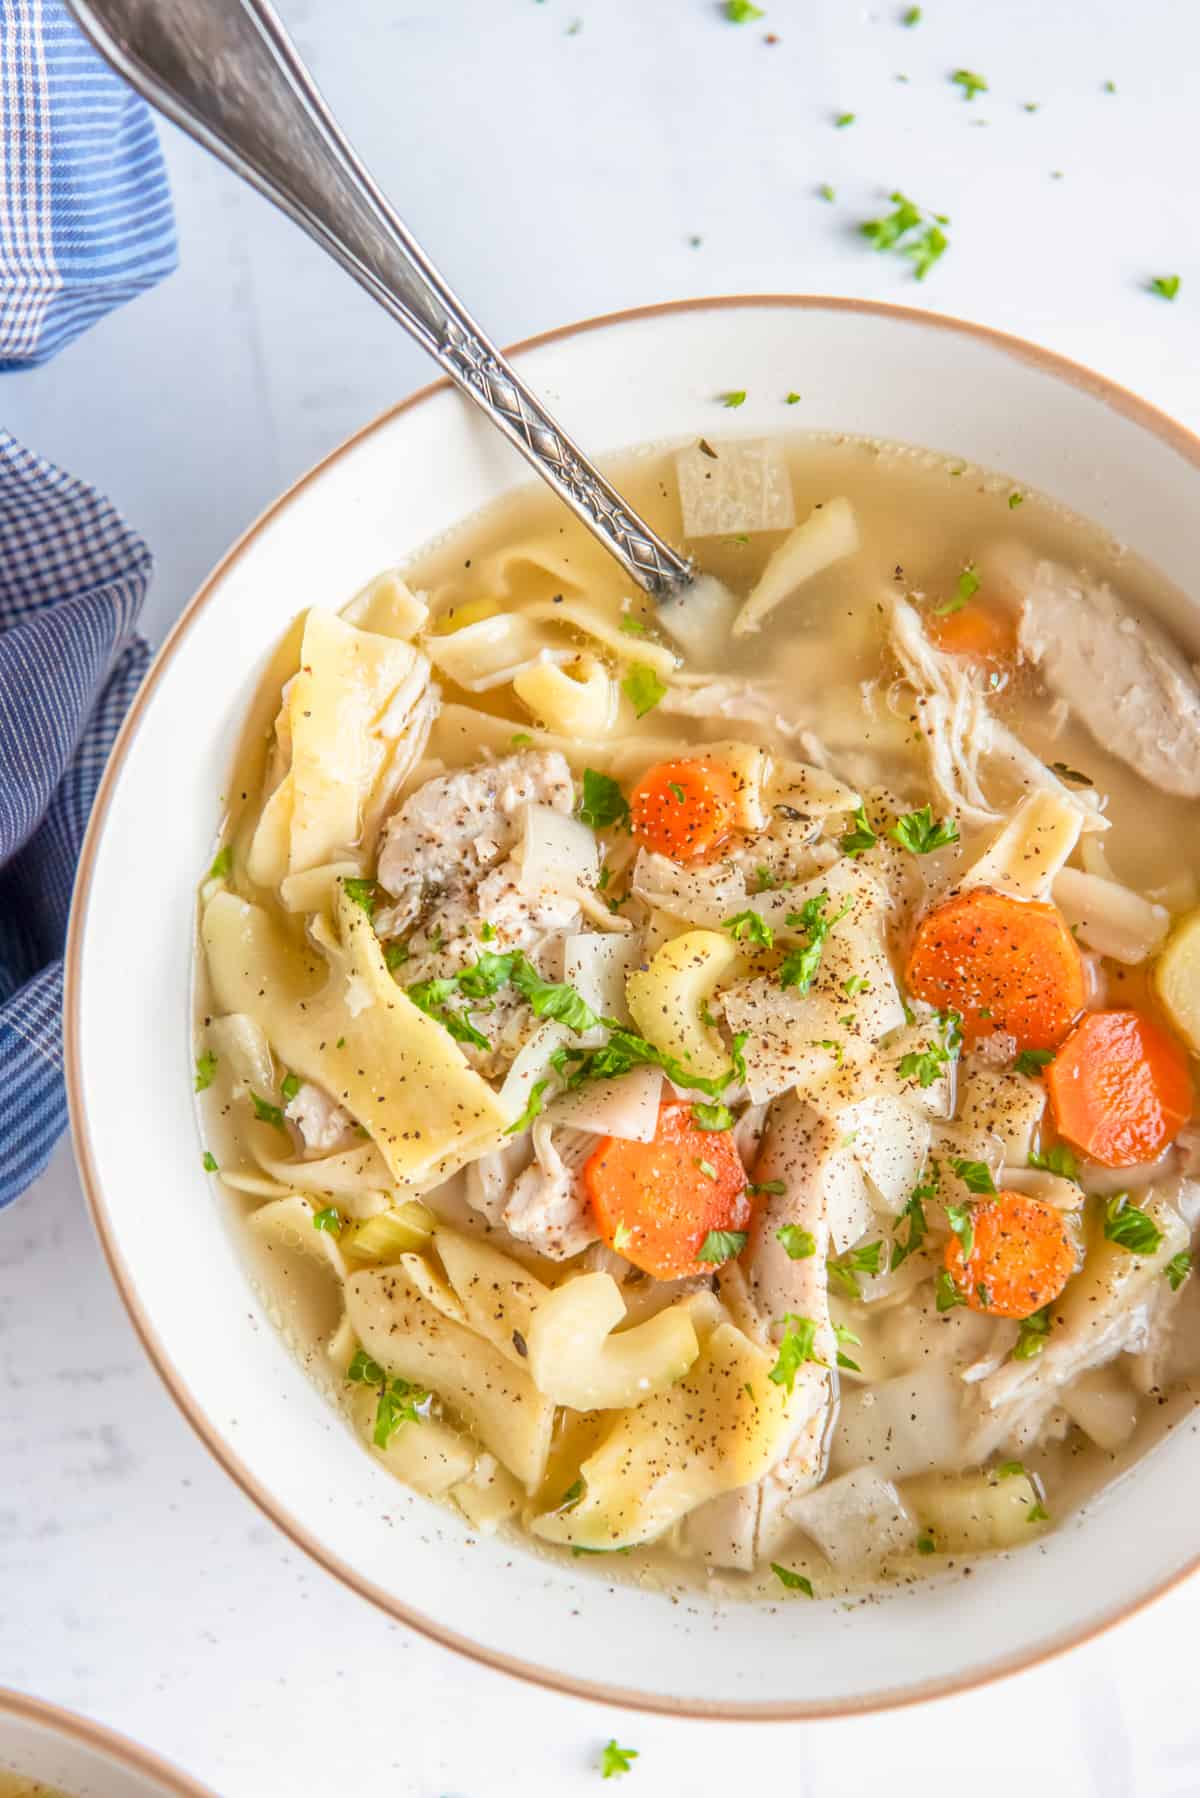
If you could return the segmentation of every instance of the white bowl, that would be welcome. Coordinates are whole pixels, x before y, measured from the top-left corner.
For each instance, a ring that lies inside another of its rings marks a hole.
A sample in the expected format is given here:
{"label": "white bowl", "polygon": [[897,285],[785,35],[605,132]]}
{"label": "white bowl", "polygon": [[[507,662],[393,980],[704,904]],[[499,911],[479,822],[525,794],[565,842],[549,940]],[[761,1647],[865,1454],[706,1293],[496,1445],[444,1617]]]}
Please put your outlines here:
{"label": "white bowl", "polygon": [[[684,1601],[608,1582],[590,1563],[551,1564],[503,1542],[477,1540],[464,1522],[395,1486],[313,1389],[253,1298],[203,1175],[192,1108],[188,997],[194,884],[212,851],[233,742],[267,656],[293,613],[310,602],[340,606],[369,578],[528,476],[524,464],[455,392],[442,385],[419,394],[358,434],[285,495],[242,539],[187,608],[144,685],[106,774],[84,852],[69,945],[67,1068],[77,1152],[101,1237],[132,1320],[177,1402],[230,1474],[294,1540],[363,1595],[436,1639],[510,1672],[581,1695],[676,1713],[797,1718],[857,1711],[946,1692],[1014,1670],[1090,1635],[1177,1579],[1200,1556],[1200,1526],[1178,1496],[1200,1483],[1200,1436],[1180,1430],[1087,1516],[1014,1557],[854,1608],[793,1600],[769,1608]],[[733,428],[741,436],[823,428],[916,442],[990,466],[1100,521],[1186,590],[1194,575],[1194,519],[1200,503],[1200,442],[1152,409],[1088,372],[1011,338],[926,314],[839,300],[775,297],[692,302],[593,321],[532,341],[515,356],[522,371],[591,452]],[[718,410],[714,396],[737,387],[749,396],[734,418]]]}
{"label": "white bowl", "polygon": [[71,1798],[212,1798],[212,1793],[140,1746],[88,1719],[16,1692],[0,1689],[0,1773],[15,1773],[69,1794]]}

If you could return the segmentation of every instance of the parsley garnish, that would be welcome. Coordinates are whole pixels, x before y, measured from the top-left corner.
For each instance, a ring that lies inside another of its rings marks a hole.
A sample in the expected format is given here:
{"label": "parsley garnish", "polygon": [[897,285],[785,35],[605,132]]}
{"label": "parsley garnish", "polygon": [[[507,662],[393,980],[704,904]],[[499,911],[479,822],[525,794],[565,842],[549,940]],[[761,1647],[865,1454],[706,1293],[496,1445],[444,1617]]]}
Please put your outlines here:
{"label": "parsley garnish", "polygon": [[931,806],[927,805],[899,817],[890,828],[888,834],[905,849],[916,855],[925,855],[955,843],[959,840],[958,826],[952,818],[946,818],[935,824]]}
{"label": "parsley garnish", "polygon": [[533,746],[534,738],[529,732],[517,732],[510,737],[510,746],[514,748],[526,748]]}
{"label": "parsley garnish", "polygon": [[622,616],[620,623],[620,630],[625,634],[643,636],[647,635],[647,625],[643,619],[632,613],[627,613]]}
{"label": "parsley garnish", "polygon": [[[840,1345],[861,1346],[861,1339],[845,1325],[834,1323],[833,1327],[836,1340]],[[836,1359],[839,1367],[850,1371],[861,1372],[861,1367],[843,1352],[843,1348],[839,1346]]]}
{"label": "parsley garnish", "polygon": [[919,1554],[928,1555],[936,1552],[935,1542],[931,1534],[925,1533],[917,1537],[916,1547]]}
{"label": "parsley garnish", "polygon": [[206,1050],[195,1058],[195,1069],[194,1088],[196,1092],[202,1092],[211,1086],[219,1058],[210,1050]]}
{"label": "parsley garnish", "polygon": [[765,16],[763,10],[756,5],[752,4],[752,0],[726,0],[725,12],[728,20],[735,23],[747,23]]}
{"label": "parsley garnish", "polygon": [[289,1135],[282,1110],[277,1106],[263,1099],[252,1090],[250,1096],[252,1100],[257,1120],[267,1123]]}
{"label": "parsley garnish", "polygon": [[933,609],[934,615],[940,617],[952,615],[963,609],[979,589],[981,581],[973,563],[966,563],[958,576],[955,595],[946,603]]}
{"label": "parsley garnish", "polygon": [[384,951],[384,958],[387,969],[393,973],[410,958],[410,952],[406,944],[397,941],[393,941],[386,944]]}
{"label": "parsley garnish", "polygon": [[870,983],[864,976],[850,975],[843,983],[843,990],[848,997],[852,998],[863,992],[870,990]]}
{"label": "parsley garnish", "polygon": [[[616,1077],[637,1066],[648,1065],[660,1067],[675,1084],[717,1098],[734,1079],[745,1080],[746,1071],[743,1050],[747,1037],[744,1032],[734,1036],[731,1051],[731,1066],[723,1076],[710,1078],[697,1075],[678,1059],[665,1054],[614,1019],[602,1017],[599,1021],[610,1031],[608,1042],[594,1050],[563,1047],[551,1054],[550,1062],[563,1077],[570,1091],[590,1080]],[[574,1064],[568,1073],[568,1063]]]}
{"label": "parsley garnish", "polygon": [[300,1089],[301,1083],[300,1078],[290,1071],[281,1082],[281,1095],[285,1102],[290,1104],[296,1097]]}
{"label": "parsley garnish", "polygon": [[810,1597],[814,1597],[814,1591],[810,1579],[787,1568],[776,1562],[771,1562],[770,1567],[783,1586],[790,1590],[800,1590]]}
{"label": "parsley garnish", "polygon": [[232,868],[232,845],[226,844],[216,854],[209,870],[208,879],[226,879],[230,873]]}
{"label": "parsley garnish", "polygon": [[633,1240],[633,1233],[630,1227],[622,1221],[617,1224],[614,1230],[612,1246],[619,1253],[623,1252]]}
{"label": "parsley garnish", "polygon": [[1038,1500],[1027,1513],[1026,1522],[1031,1523],[1043,1521],[1049,1521],[1049,1514],[1042,1502]]}
{"label": "parsley garnish", "polygon": [[1023,1477],[1026,1471],[1022,1462],[1018,1460],[1011,1460],[999,1465],[995,1470],[997,1479],[1003,1479],[1011,1477]]}
{"label": "parsley garnish", "polygon": [[978,74],[966,69],[957,69],[950,78],[952,82],[960,86],[963,90],[964,99],[973,101],[977,93],[989,91],[986,79]]}
{"label": "parsley garnish", "polygon": [[877,251],[883,252],[895,249],[897,253],[913,260],[915,277],[922,281],[948,247],[948,241],[941,227],[949,222],[945,215],[927,214],[899,191],[890,196],[896,210],[882,218],[864,222],[860,228],[862,234],[870,240]]}
{"label": "parsley garnish", "polygon": [[793,1392],[796,1375],[801,1367],[810,1361],[822,1366],[826,1365],[814,1352],[817,1324],[811,1319],[788,1313],[780,1320],[784,1329],[784,1334],[779,1344],[777,1361],[767,1376],[772,1382],[783,1386],[789,1395]]}
{"label": "parsley garnish", "polygon": [[382,1384],[386,1379],[386,1375],[382,1367],[369,1356],[361,1347],[355,1354],[347,1371],[347,1379],[353,1383]]}
{"label": "parsley garnish", "polygon": [[756,911],[747,909],[725,920],[724,925],[736,942],[749,942],[756,947],[772,948],[774,940],[774,931]]}
{"label": "parsley garnish", "polygon": [[[795,1224],[788,1224],[779,1228],[776,1233],[776,1239],[782,1244],[788,1257],[793,1260],[811,1258],[816,1252],[816,1240],[811,1232]],[[751,1188],[751,1190],[765,1190],[762,1188]],[[778,1187],[783,1190],[782,1181]]]}
{"label": "parsley garnish", "polygon": [[993,1176],[985,1162],[960,1159],[952,1159],[950,1164],[954,1172],[971,1193],[978,1195],[996,1196],[997,1190]]}
{"label": "parsley garnish", "polygon": [[1039,1077],[1042,1069],[1054,1059],[1054,1051],[1050,1050],[1027,1049],[1020,1052],[1014,1063],[1014,1071],[1029,1077]]}
{"label": "parsley garnish", "polygon": [[1052,1172],[1072,1181],[1078,1182],[1079,1176],[1078,1162],[1072,1150],[1065,1144],[1059,1143],[1043,1152],[1033,1151],[1028,1154],[1028,1165],[1033,1168]]}
{"label": "parsley garnish", "polygon": [[1176,275],[1154,277],[1150,284],[1151,290],[1162,298],[1173,301],[1177,296],[1181,283],[1181,277]]}
{"label": "parsley garnish", "polygon": [[639,720],[658,704],[667,692],[666,685],[652,668],[643,664],[633,664],[626,678],[621,684],[622,690],[629,699]]}
{"label": "parsley garnish", "polygon": [[754,890],[757,895],[778,887],[779,882],[767,866],[758,866],[755,870],[756,885]]}
{"label": "parsley garnish", "polygon": [[946,1203],[944,1208],[948,1222],[952,1231],[959,1240],[964,1263],[970,1258],[974,1245],[973,1213],[971,1206]]}
{"label": "parsley garnish", "polygon": [[713,1181],[717,1180],[717,1170],[713,1163],[703,1158],[696,1158],[695,1164],[704,1175],[707,1178]]}
{"label": "parsley garnish", "polygon": [[857,1276],[859,1272],[877,1276],[883,1264],[883,1244],[881,1240],[858,1248],[853,1248],[842,1255],[827,1262],[827,1275],[830,1282],[841,1288],[848,1296],[857,1299],[861,1297],[861,1290]]}
{"label": "parsley garnish", "polygon": [[691,1107],[693,1120],[697,1127],[704,1132],[721,1132],[731,1130],[734,1124],[733,1114],[727,1106],[720,1102],[706,1103],[696,1102]]}
{"label": "parsley garnish", "polygon": [[727,392],[721,396],[722,404],[728,409],[736,409],[745,403],[747,395],[746,390],[735,390]]}
{"label": "parsley garnish", "polygon": [[708,1231],[695,1257],[699,1263],[710,1265],[721,1265],[739,1256],[745,1247],[749,1233],[742,1231]]}
{"label": "parsley garnish", "polygon": [[599,1021],[574,988],[567,984],[546,982],[520,950],[501,954],[483,950],[474,963],[457,973],[412,984],[405,989],[413,1003],[441,1024],[454,1039],[488,1050],[491,1045],[469,1018],[469,1006],[460,1010],[452,1009],[448,1001],[457,996],[476,1001],[488,999],[505,984],[511,984],[528,1001],[536,1017],[554,1019],[577,1031],[589,1030]]}
{"label": "parsley garnish", "polygon": [[905,1240],[901,1242],[898,1234],[894,1235],[890,1266],[892,1271],[896,1270],[908,1256],[920,1248],[929,1229],[924,1209],[924,1201],[936,1197],[936,1183],[928,1183],[915,1188],[901,1213],[896,1226],[897,1233],[901,1224],[907,1224]]}
{"label": "parsley garnish", "polygon": [[514,1123],[506,1129],[505,1134],[517,1134],[528,1128],[536,1118],[543,1114],[543,1093],[550,1082],[548,1077],[535,1082],[530,1091],[527,1103],[524,1110]]}
{"label": "parsley garnish", "polygon": [[966,1300],[958,1291],[948,1271],[944,1269],[939,1272],[936,1282],[936,1310],[941,1313],[965,1304]]}
{"label": "parsley garnish", "polygon": [[1180,1251],[1165,1264],[1164,1272],[1172,1291],[1177,1291],[1188,1277],[1192,1268],[1192,1257],[1188,1251]]}
{"label": "parsley garnish", "polygon": [[[203,1152],[202,1165],[205,1171],[211,1173],[215,1173],[219,1171],[219,1166],[215,1158],[209,1150]],[[1181,1282],[1175,1281],[1176,1286]],[[1178,1260],[1179,1256],[1174,1259]]]}
{"label": "parsley garnish", "polygon": [[1093,780],[1085,774],[1060,761],[1050,764],[1052,770],[1059,778],[1066,783],[1090,788],[1094,786]]}
{"label": "parsley garnish", "polygon": [[378,899],[378,890],[375,881],[356,878],[344,878],[342,884],[347,898],[364,911],[369,919],[373,919],[374,913]]}
{"label": "parsley garnish", "polygon": [[418,1423],[422,1421],[418,1407],[428,1404],[431,1396],[429,1392],[406,1380],[397,1378],[390,1381],[379,1394],[373,1438],[376,1447],[386,1449],[397,1430],[406,1422]]}
{"label": "parsley garnish", "polygon": [[786,1191],[785,1183],[781,1180],[771,1180],[763,1183],[748,1183],[747,1192],[757,1195],[762,1194],[777,1196],[782,1196]]}
{"label": "parsley garnish", "polygon": [[908,27],[912,27],[920,22],[922,15],[922,10],[920,6],[915,5],[909,7],[902,17],[902,23]]}
{"label": "parsley garnish", "polygon": [[872,848],[878,839],[868,820],[864,807],[860,804],[853,813],[853,828],[839,838],[839,846],[845,855],[854,858]]}
{"label": "parsley garnish", "polygon": [[1035,1358],[1044,1348],[1051,1328],[1050,1307],[1046,1306],[1021,1321],[1017,1341],[1012,1351],[1012,1359],[1023,1360]]}
{"label": "parsley garnish", "polygon": [[618,783],[610,777],[589,768],[584,771],[582,779],[582,792],[576,815],[584,823],[594,830],[625,823],[629,816],[629,807]]}
{"label": "parsley garnish", "polygon": [[936,1083],[944,1069],[957,1058],[961,1046],[960,1015],[954,1011],[935,1014],[931,1024],[942,1032],[942,1041],[929,1040],[924,1050],[908,1052],[896,1064],[901,1078],[917,1080],[922,1089],[927,1089]]}
{"label": "parsley garnish", "polygon": [[1008,509],[1014,510],[1024,503],[1024,494],[1016,490],[1009,492],[1007,499]]}
{"label": "parsley garnish", "polygon": [[852,112],[847,112],[836,116],[834,123],[836,128],[845,128],[854,123],[856,118],[856,114]]}
{"label": "parsley garnish", "polygon": [[[600,1767],[603,1778],[622,1776],[632,1770],[632,1762],[638,1758],[638,1750],[620,1747],[614,1739],[609,1739],[602,1751]],[[727,15],[738,23],[744,18],[759,16],[759,9],[749,5],[749,0],[727,0]],[[744,13],[733,9],[741,7],[747,8]]]}
{"label": "parsley garnish", "polygon": [[1147,1213],[1131,1202],[1127,1193],[1120,1193],[1109,1199],[1105,1207],[1104,1237],[1133,1253],[1141,1255],[1154,1254],[1163,1240],[1162,1232]]}
{"label": "parsley garnish", "polygon": [[338,1237],[343,1229],[343,1224],[340,1212],[336,1206],[330,1206],[316,1212],[313,1216],[313,1226],[316,1230],[326,1232]]}
{"label": "parsley garnish", "polygon": [[818,969],[824,944],[833,926],[851,910],[852,901],[848,899],[839,912],[827,919],[824,914],[829,902],[829,893],[822,893],[806,900],[800,912],[786,914],[786,924],[789,929],[806,931],[808,943],[788,952],[779,970],[780,985],[785,989],[795,986],[799,997],[808,994]]}

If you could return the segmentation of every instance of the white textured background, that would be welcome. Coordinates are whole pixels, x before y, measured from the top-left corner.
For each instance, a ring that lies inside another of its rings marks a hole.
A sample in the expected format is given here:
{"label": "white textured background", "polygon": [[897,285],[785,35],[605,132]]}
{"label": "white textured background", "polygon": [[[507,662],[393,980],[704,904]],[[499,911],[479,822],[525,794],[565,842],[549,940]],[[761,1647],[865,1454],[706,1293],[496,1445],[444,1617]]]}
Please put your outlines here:
{"label": "white textured background", "polygon": [[[729,26],[712,0],[278,0],[330,99],[417,235],[501,342],[604,310],[695,294],[794,290],[876,296],[935,308],[1012,329],[1089,363],[1200,426],[1195,130],[1200,94],[1200,8],[1191,0],[931,0],[917,29],[901,26],[902,4],[775,0],[758,24]],[[42,1183],[0,1222],[0,1680],[92,1713],[177,1759],[226,1798],[568,1798],[597,1790],[596,1754],[609,1734],[640,1750],[629,1798],[715,1798],[749,1785],[797,1798],[970,1789],[979,1798],[1037,1789],[1063,1798],[1167,1798],[1200,1792],[1200,1710],[1194,1696],[1200,1585],[1192,1584],[1087,1649],[989,1691],[872,1720],[798,1727],[671,1724],[545,1695],[464,1663],[387,1622],[301,1558],[209,1461],[146,1366],[103,1268],[65,1146]],[[159,564],[146,624],[156,640],[221,552],[270,498],[347,433],[429,377],[419,352],[293,228],[175,133],[166,135],[183,253],[180,273],[40,371],[4,382],[0,416],[21,438],[109,491],[153,545]],[[895,186],[951,218],[951,248],[924,286],[856,234]],[[991,91],[968,104],[947,77],[961,65],[984,73]],[[1149,276],[1182,275],[1173,306],[1144,291]]]}

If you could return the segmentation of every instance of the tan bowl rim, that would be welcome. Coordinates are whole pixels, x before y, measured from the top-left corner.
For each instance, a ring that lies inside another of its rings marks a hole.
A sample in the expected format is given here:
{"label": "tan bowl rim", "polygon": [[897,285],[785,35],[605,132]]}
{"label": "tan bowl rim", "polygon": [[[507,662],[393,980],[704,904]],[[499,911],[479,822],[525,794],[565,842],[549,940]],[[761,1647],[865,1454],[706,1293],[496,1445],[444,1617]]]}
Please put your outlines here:
{"label": "tan bowl rim", "polygon": [[[366,437],[452,386],[444,377],[427,385],[362,426],[287,488],[239,537],[189,601],[165,639],[135,697],[110,756],[94,804],[80,858],[65,955],[64,1063],[73,1141],[83,1189],[110,1270],[137,1335],[177,1406],[221,1466],[272,1522],[327,1571],[397,1621],[480,1664],[562,1694],[632,1710],[697,1720],[750,1721],[808,1721],[870,1714],[965,1692],[1032,1667],[1094,1638],[1158,1598],[1200,1568],[1200,1554],[1139,1597],[1084,1625],[1068,1629],[1035,1646],[955,1675],[900,1689],[887,1688],[837,1701],[764,1703],[668,1698],[583,1679],[487,1649],[408,1606],[349,1566],[304,1528],[251,1474],[200,1412],[145,1315],[109,1226],[81,1097],[78,993],[84,932],[96,853],[115,786],[146,708],[167,665],[179,654],[189,630],[227,569],[263,529],[319,475]],[[513,357],[596,330],[687,312],[772,308],[866,315],[970,337],[1092,395],[1141,426],[1200,469],[1200,437],[1137,395],[1081,364],[1011,334],[959,318],[885,302],[821,295],[764,294],[719,296],[659,303],[596,316],[523,339],[506,352]]]}
{"label": "tan bowl rim", "polygon": [[83,1715],[14,1689],[0,1687],[0,1721],[7,1717],[43,1725],[59,1735],[108,1757],[126,1769],[152,1778],[178,1798],[215,1798],[211,1789],[200,1785],[179,1769],[139,1743]]}

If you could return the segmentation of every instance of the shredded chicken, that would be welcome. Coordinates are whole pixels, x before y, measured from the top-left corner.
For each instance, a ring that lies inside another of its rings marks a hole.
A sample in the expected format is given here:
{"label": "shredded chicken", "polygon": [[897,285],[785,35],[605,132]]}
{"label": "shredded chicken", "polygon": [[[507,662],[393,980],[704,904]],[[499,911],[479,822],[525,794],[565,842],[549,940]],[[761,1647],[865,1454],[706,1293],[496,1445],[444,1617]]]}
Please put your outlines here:
{"label": "shredded chicken", "polygon": [[320,1087],[304,1081],[285,1108],[285,1116],[297,1125],[303,1138],[306,1151],[323,1155],[348,1146],[354,1135],[354,1119]]}
{"label": "shredded chicken", "polygon": [[596,1138],[588,1133],[552,1127],[541,1121],[532,1130],[534,1159],[514,1182],[501,1213],[501,1221],[513,1236],[552,1260],[565,1260],[577,1254],[599,1238],[580,1179],[580,1168],[596,1145]]}

